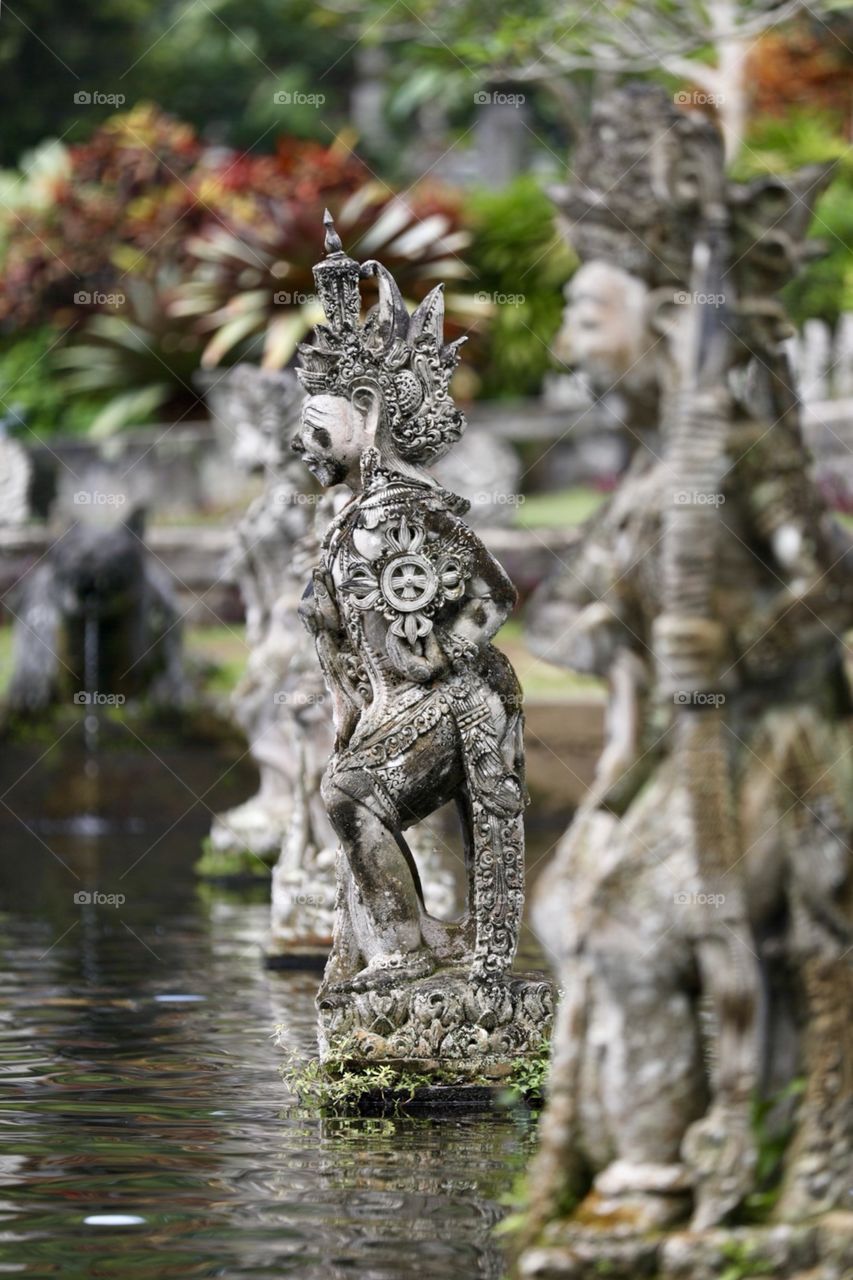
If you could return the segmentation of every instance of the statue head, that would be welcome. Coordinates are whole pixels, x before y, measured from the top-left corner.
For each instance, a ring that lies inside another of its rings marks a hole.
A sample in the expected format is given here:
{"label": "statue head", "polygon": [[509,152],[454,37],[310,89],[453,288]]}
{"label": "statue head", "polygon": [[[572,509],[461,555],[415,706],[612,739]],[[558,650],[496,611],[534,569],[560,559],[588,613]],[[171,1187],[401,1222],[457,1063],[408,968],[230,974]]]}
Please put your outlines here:
{"label": "statue head", "polygon": [[595,391],[601,393],[617,387],[628,391],[647,383],[654,374],[649,368],[649,356],[658,338],[649,323],[649,288],[644,281],[615,264],[598,259],[581,265],[566,287],[566,303],[562,325],[555,342],[555,353],[562,361],[583,371]]}
{"label": "statue head", "polygon": [[[301,345],[299,377],[307,394],[300,427],[292,446],[323,485],[345,482],[358,487],[361,462],[368,449],[375,450],[382,465],[398,470],[414,472],[443,456],[464,431],[465,421],[449,394],[449,382],[459,359],[458,349],[463,339],[445,345],[443,338],[444,307],[443,286],[436,286],[410,316],[395,281],[385,267],[373,260],[360,264],[344,253],[328,210],[324,220],[326,228],[326,258],[314,268],[314,281],[328,323],[316,327],[314,345]],[[375,276],[378,286],[378,301],[361,322],[360,279]]]}

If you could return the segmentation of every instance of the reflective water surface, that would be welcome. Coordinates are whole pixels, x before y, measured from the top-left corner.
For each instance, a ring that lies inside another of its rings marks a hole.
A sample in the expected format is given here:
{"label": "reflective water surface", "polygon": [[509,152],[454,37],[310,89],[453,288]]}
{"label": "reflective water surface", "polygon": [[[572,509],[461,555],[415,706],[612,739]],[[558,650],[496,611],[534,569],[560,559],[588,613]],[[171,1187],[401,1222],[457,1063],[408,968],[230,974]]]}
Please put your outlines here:
{"label": "reflective water surface", "polygon": [[0,1243],[0,1273],[30,1276],[154,1277],[281,1276],[377,1280],[500,1278],[505,1268],[492,1229],[503,1213],[499,1202],[529,1158],[534,1126],[525,1114],[496,1113],[437,1119],[322,1119],[297,1109],[280,1079],[281,1054],[271,1037],[281,1023],[295,1049],[313,1047],[315,976],[268,974],[258,962],[267,907],[201,892],[191,870],[212,812],[250,793],[252,776],[223,749],[139,744],[123,727],[101,736],[97,765],[86,757],[80,725],[57,747],[0,745]]}

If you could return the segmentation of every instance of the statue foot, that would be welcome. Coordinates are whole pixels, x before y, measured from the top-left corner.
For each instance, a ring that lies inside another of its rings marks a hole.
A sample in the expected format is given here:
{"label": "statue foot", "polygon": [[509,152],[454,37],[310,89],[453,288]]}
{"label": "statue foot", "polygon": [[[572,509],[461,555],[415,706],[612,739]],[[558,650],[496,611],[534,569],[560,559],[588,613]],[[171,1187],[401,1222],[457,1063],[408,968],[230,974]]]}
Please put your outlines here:
{"label": "statue foot", "polygon": [[585,1225],[600,1227],[628,1226],[637,1231],[659,1230],[686,1219],[690,1212],[692,1180],[688,1169],[683,1164],[659,1164],[616,1160],[599,1173],[590,1192],[577,1209],[576,1219]]}
{"label": "statue foot", "polygon": [[328,988],[328,992],[339,993],[356,992],[381,989],[388,986],[397,985],[400,981],[414,980],[428,976],[435,970],[435,962],[431,953],[425,949],[408,953],[397,952],[375,956],[366,967],[349,980],[334,984]]}
{"label": "statue foot", "polygon": [[603,1230],[625,1228],[641,1233],[663,1229],[684,1221],[689,1217],[691,1200],[687,1194],[663,1194],[639,1191],[632,1194],[606,1197],[593,1190],[579,1205],[573,1217],[579,1225]]}

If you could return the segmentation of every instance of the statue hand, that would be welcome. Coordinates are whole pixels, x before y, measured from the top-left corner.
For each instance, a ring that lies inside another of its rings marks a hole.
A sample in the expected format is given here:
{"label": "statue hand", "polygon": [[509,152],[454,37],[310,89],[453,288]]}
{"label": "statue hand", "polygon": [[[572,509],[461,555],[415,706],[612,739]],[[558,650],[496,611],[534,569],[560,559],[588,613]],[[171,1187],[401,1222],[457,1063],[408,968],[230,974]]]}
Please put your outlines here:
{"label": "statue hand", "polygon": [[314,604],[318,627],[326,631],[338,632],[342,629],[340,616],[334,596],[334,587],[328,574],[323,569],[315,569],[312,580],[313,584]]}
{"label": "statue hand", "polygon": [[406,677],[418,683],[426,683],[447,668],[447,660],[432,630],[422,641],[423,653],[419,654],[414,652],[405,641],[389,632],[386,643],[387,654],[395,668]]}

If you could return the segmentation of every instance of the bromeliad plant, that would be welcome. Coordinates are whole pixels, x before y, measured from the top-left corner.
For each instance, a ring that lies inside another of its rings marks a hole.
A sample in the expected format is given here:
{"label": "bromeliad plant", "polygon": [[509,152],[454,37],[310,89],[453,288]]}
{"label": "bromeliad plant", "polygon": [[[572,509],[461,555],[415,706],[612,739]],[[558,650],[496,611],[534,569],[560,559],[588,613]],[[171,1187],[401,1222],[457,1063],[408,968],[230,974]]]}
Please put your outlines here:
{"label": "bromeliad plant", "polygon": [[[0,221],[0,336],[49,325],[63,335],[51,362],[64,373],[67,392],[103,403],[91,426],[98,435],[159,415],[184,416],[198,404],[190,382],[196,367],[262,356],[266,367],[283,367],[316,319],[311,268],[316,252],[316,228],[326,205],[333,206],[350,245],[366,256],[380,253],[396,273],[411,301],[420,301],[437,278],[462,278],[466,272],[460,254],[468,242],[458,202],[438,187],[421,188],[399,195],[372,175],[343,138],[329,146],[283,138],[274,155],[241,155],[219,148],[204,148],[192,128],[147,105],[109,120],[81,147],[54,146],[38,170],[38,183],[11,182],[18,197]],[[451,326],[463,333],[488,308],[462,296],[447,298]]]}
{"label": "bromeliad plant", "polygon": [[[186,245],[197,264],[171,314],[195,319],[199,330],[210,334],[202,362],[210,367],[233,355],[246,341],[263,335],[263,366],[277,369],[290,361],[299,343],[322,316],[314,295],[312,267],[316,252],[316,229],[327,206],[335,210],[337,227],[351,251],[364,256],[381,256],[414,303],[421,300],[438,278],[463,279],[468,273],[460,255],[470,240],[462,226],[460,204],[441,188],[422,187],[400,196],[371,174],[342,137],[329,146],[283,138],[275,156],[245,159],[248,199],[225,220],[210,220]],[[465,328],[484,310],[459,295],[447,298],[448,312]]]}

